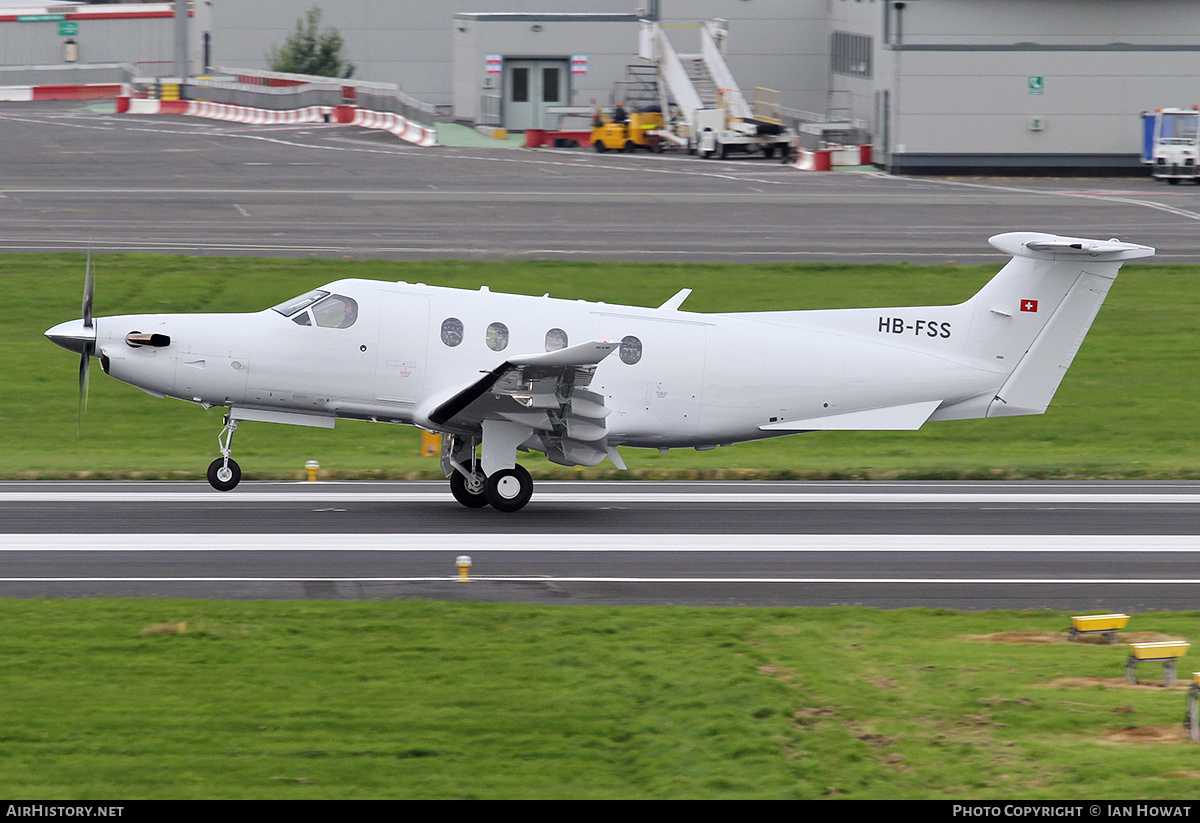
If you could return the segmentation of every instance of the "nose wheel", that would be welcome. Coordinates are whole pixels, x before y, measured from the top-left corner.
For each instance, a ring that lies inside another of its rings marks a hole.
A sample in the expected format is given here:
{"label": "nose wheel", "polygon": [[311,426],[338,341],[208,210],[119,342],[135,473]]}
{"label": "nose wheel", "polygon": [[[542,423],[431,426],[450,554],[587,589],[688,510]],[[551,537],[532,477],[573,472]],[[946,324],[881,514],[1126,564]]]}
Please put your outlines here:
{"label": "nose wheel", "polygon": [[241,469],[237,462],[231,459],[219,458],[212,462],[208,468],[207,477],[209,483],[216,489],[220,491],[230,491],[239,484],[241,477]]}
{"label": "nose wheel", "polygon": [[225,418],[225,425],[218,437],[218,441],[222,457],[215,460],[209,465],[207,473],[208,482],[218,491],[230,491],[239,484],[241,477],[241,468],[231,457],[231,448],[232,438],[237,426],[237,421],[227,414]]}

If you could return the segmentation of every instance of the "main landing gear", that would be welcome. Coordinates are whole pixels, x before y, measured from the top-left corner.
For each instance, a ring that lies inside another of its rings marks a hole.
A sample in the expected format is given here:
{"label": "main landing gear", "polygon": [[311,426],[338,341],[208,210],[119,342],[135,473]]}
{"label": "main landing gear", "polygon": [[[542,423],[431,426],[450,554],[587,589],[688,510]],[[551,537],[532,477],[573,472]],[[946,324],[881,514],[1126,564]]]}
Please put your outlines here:
{"label": "main landing gear", "polygon": [[241,468],[231,457],[231,444],[233,435],[237,427],[237,422],[228,413],[225,417],[225,425],[218,437],[218,441],[222,457],[213,461],[208,468],[207,477],[209,483],[216,489],[220,491],[230,491],[239,484],[241,477]]}
{"label": "main landing gear", "polygon": [[449,481],[452,494],[459,503],[468,508],[481,508],[489,505],[498,511],[513,512],[520,510],[529,502],[533,491],[533,481],[527,470],[517,463],[510,468],[501,468],[488,475],[483,471],[482,464],[475,454],[476,439],[447,434],[444,438],[443,457],[443,467],[450,470]]}

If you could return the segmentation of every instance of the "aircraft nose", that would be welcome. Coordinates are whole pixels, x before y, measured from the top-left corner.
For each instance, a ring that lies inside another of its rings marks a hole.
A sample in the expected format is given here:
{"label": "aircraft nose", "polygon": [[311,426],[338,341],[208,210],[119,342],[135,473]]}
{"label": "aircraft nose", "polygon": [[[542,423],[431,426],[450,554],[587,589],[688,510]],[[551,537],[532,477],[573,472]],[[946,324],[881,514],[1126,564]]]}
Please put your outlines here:
{"label": "aircraft nose", "polygon": [[85,326],[84,321],[80,319],[61,323],[48,330],[44,333],[47,338],[56,344],[75,353],[83,354],[85,351],[94,350],[97,337],[95,325]]}

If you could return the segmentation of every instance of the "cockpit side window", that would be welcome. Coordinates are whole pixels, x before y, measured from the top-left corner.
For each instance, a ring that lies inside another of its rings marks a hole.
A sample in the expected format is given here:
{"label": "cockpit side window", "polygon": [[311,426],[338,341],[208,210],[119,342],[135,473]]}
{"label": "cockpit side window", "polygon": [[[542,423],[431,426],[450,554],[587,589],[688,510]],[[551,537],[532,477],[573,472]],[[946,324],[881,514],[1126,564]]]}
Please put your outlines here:
{"label": "cockpit side window", "polygon": [[286,317],[290,317],[320,300],[330,294],[322,290],[314,290],[305,294],[282,303],[272,308]]}
{"label": "cockpit side window", "polygon": [[330,295],[312,307],[312,312],[317,325],[321,327],[342,329],[349,328],[357,320],[358,312],[357,303],[351,298],[339,295]]}

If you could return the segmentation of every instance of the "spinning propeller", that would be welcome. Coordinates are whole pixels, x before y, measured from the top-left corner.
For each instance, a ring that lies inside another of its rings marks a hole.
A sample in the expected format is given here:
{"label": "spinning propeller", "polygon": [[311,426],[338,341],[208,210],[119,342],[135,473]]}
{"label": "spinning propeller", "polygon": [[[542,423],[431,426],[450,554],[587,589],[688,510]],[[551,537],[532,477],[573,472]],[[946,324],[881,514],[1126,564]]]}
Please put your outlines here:
{"label": "spinning propeller", "polygon": [[97,337],[92,315],[94,284],[90,248],[89,250],[85,278],[85,285],[82,303],[82,319],[78,321],[69,321],[58,325],[45,332],[45,336],[57,345],[80,354],[81,358],[79,370],[79,408],[77,425],[81,426],[82,415],[87,404],[90,358],[95,355]]}
{"label": "spinning propeller", "polygon": [[90,358],[95,352],[96,339],[92,313],[94,290],[94,280],[90,248],[87,259],[85,278],[85,286],[81,309],[83,329],[91,331],[92,335],[90,339],[85,341],[81,354],[79,373],[79,406],[77,426],[81,427],[82,415],[88,401]]}

